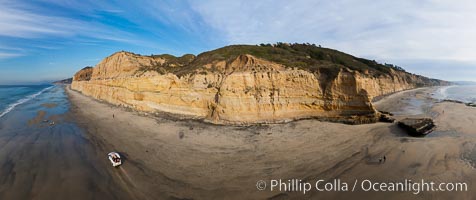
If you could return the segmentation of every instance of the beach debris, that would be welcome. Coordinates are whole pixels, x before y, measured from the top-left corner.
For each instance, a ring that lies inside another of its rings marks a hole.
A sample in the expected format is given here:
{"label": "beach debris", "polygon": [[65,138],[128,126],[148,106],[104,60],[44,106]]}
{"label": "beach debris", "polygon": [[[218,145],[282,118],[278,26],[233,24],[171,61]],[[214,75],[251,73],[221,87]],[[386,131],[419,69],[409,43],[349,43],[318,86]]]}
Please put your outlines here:
{"label": "beach debris", "polygon": [[404,129],[410,134],[408,135],[417,136],[424,136],[432,132],[435,128],[436,127],[432,119],[428,118],[406,118],[398,122],[398,125]]}

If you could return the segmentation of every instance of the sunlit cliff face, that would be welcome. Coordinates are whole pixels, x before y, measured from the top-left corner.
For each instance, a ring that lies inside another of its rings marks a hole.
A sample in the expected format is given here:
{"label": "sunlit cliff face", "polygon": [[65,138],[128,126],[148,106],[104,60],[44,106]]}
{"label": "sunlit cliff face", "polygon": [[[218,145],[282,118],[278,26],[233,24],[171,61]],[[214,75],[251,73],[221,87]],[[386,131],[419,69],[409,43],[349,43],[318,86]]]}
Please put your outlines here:
{"label": "sunlit cliff face", "polygon": [[237,124],[260,123],[272,123],[304,118],[316,117],[331,120],[355,123],[365,123],[377,121],[377,114],[370,101],[375,97],[428,84],[428,78],[409,74],[405,72],[392,70],[387,74],[375,76],[366,72],[360,72],[343,67],[334,74],[329,74],[324,71],[310,71],[293,67],[289,67],[247,54],[240,55],[228,61],[216,60],[184,73],[182,69],[180,74],[167,72],[163,73],[159,70],[150,70],[152,66],[162,66],[187,69],[187,66],[173,65],[166,65],[168,60],[164,58],[145,56],[124,52],[119,52],[105,59],[93,68],[87,68],[77,72],[73,79],[72,88],[94,98],[104,100],[110,103],[148,112],[164,112],[186,117],[202,119],[214,123]]}

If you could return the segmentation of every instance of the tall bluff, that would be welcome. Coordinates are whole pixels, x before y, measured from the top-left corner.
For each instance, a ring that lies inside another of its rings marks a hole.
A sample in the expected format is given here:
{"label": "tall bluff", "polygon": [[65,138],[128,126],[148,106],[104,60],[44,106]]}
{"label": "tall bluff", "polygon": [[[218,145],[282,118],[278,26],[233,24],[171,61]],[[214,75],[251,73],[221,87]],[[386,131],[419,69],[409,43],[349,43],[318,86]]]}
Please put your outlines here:
{"label": "tall bluff", "polygon": [[[226,124],[241,124],[271,122],[279,122],[296,119],[314,117],[354,123],[364,123],[377,121],[378,115],[370,102],[374,97],[430,84],[427,79],[400,71],[393,70],[388,74],[376,76],[366,71],[361,72],[344,67],[331,74],[325,70],[317,70],[313,72],[297,68],[289,67],[246,54],[240,55],[230,60],[215,60],[198,67],[189,69],[187,74],[179,71],[186,71],[188,66],[169,64],[166,58],[143,56],[125,52],[119,52],[105,59],[93,68],[86,68],[76,73],[72,83],[71,88],[84,94],[110,103],[148,112],[164,112],[187,117],[202,119],[213,123]],[[152,66],[166,66],[170,69],[180,69],[175,73],[160,73],[155,70],[150,70]]]}

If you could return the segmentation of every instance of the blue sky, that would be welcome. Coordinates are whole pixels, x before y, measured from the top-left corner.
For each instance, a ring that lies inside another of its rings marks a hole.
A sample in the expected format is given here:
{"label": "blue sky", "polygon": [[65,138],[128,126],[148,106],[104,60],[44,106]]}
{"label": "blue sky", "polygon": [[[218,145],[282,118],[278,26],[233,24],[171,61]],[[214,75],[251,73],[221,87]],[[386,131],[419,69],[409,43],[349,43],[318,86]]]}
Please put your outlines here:
{"label": "blue sky", "polygon": [[469,80],[476,81],[476,60],[474,52],[476,48],[476,28],[473,24],[476,19],[476,3],[464,0],[448,1],[432,0],[412,1],[336,0],[332,1],[306,0],[287,1],[283,0],[264,0],[260,1],[242,0],[226,1],[218,0],[150,1],[38,0],[34,1],[0,0],[0,84],[18,84],[43,82],[69,77],[84,66],[97,64],[101,59],[117,51],[124,50],[142,54],[158,54],[167,53],[178,55],[189,53],[195,54],[230,44],[251,44],[285,42],[309,42],[340,50],[358,56],[399,65],[411,72],[445,80]]}

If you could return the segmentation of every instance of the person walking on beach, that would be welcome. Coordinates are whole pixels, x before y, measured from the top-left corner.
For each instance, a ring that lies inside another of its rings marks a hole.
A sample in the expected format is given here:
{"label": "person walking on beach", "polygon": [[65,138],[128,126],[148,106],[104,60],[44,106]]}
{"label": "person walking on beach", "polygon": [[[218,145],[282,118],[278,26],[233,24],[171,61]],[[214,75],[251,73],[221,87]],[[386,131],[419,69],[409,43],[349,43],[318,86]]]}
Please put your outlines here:
{"label": "person walking on beach", "polygon": [[113,118],[115,118],[114,113],[113,116],[112,114]]}
{"label": "person walking on beach", "polygon": [[384,164],[386,161],[386,156],[384,154],[383,159]]}

